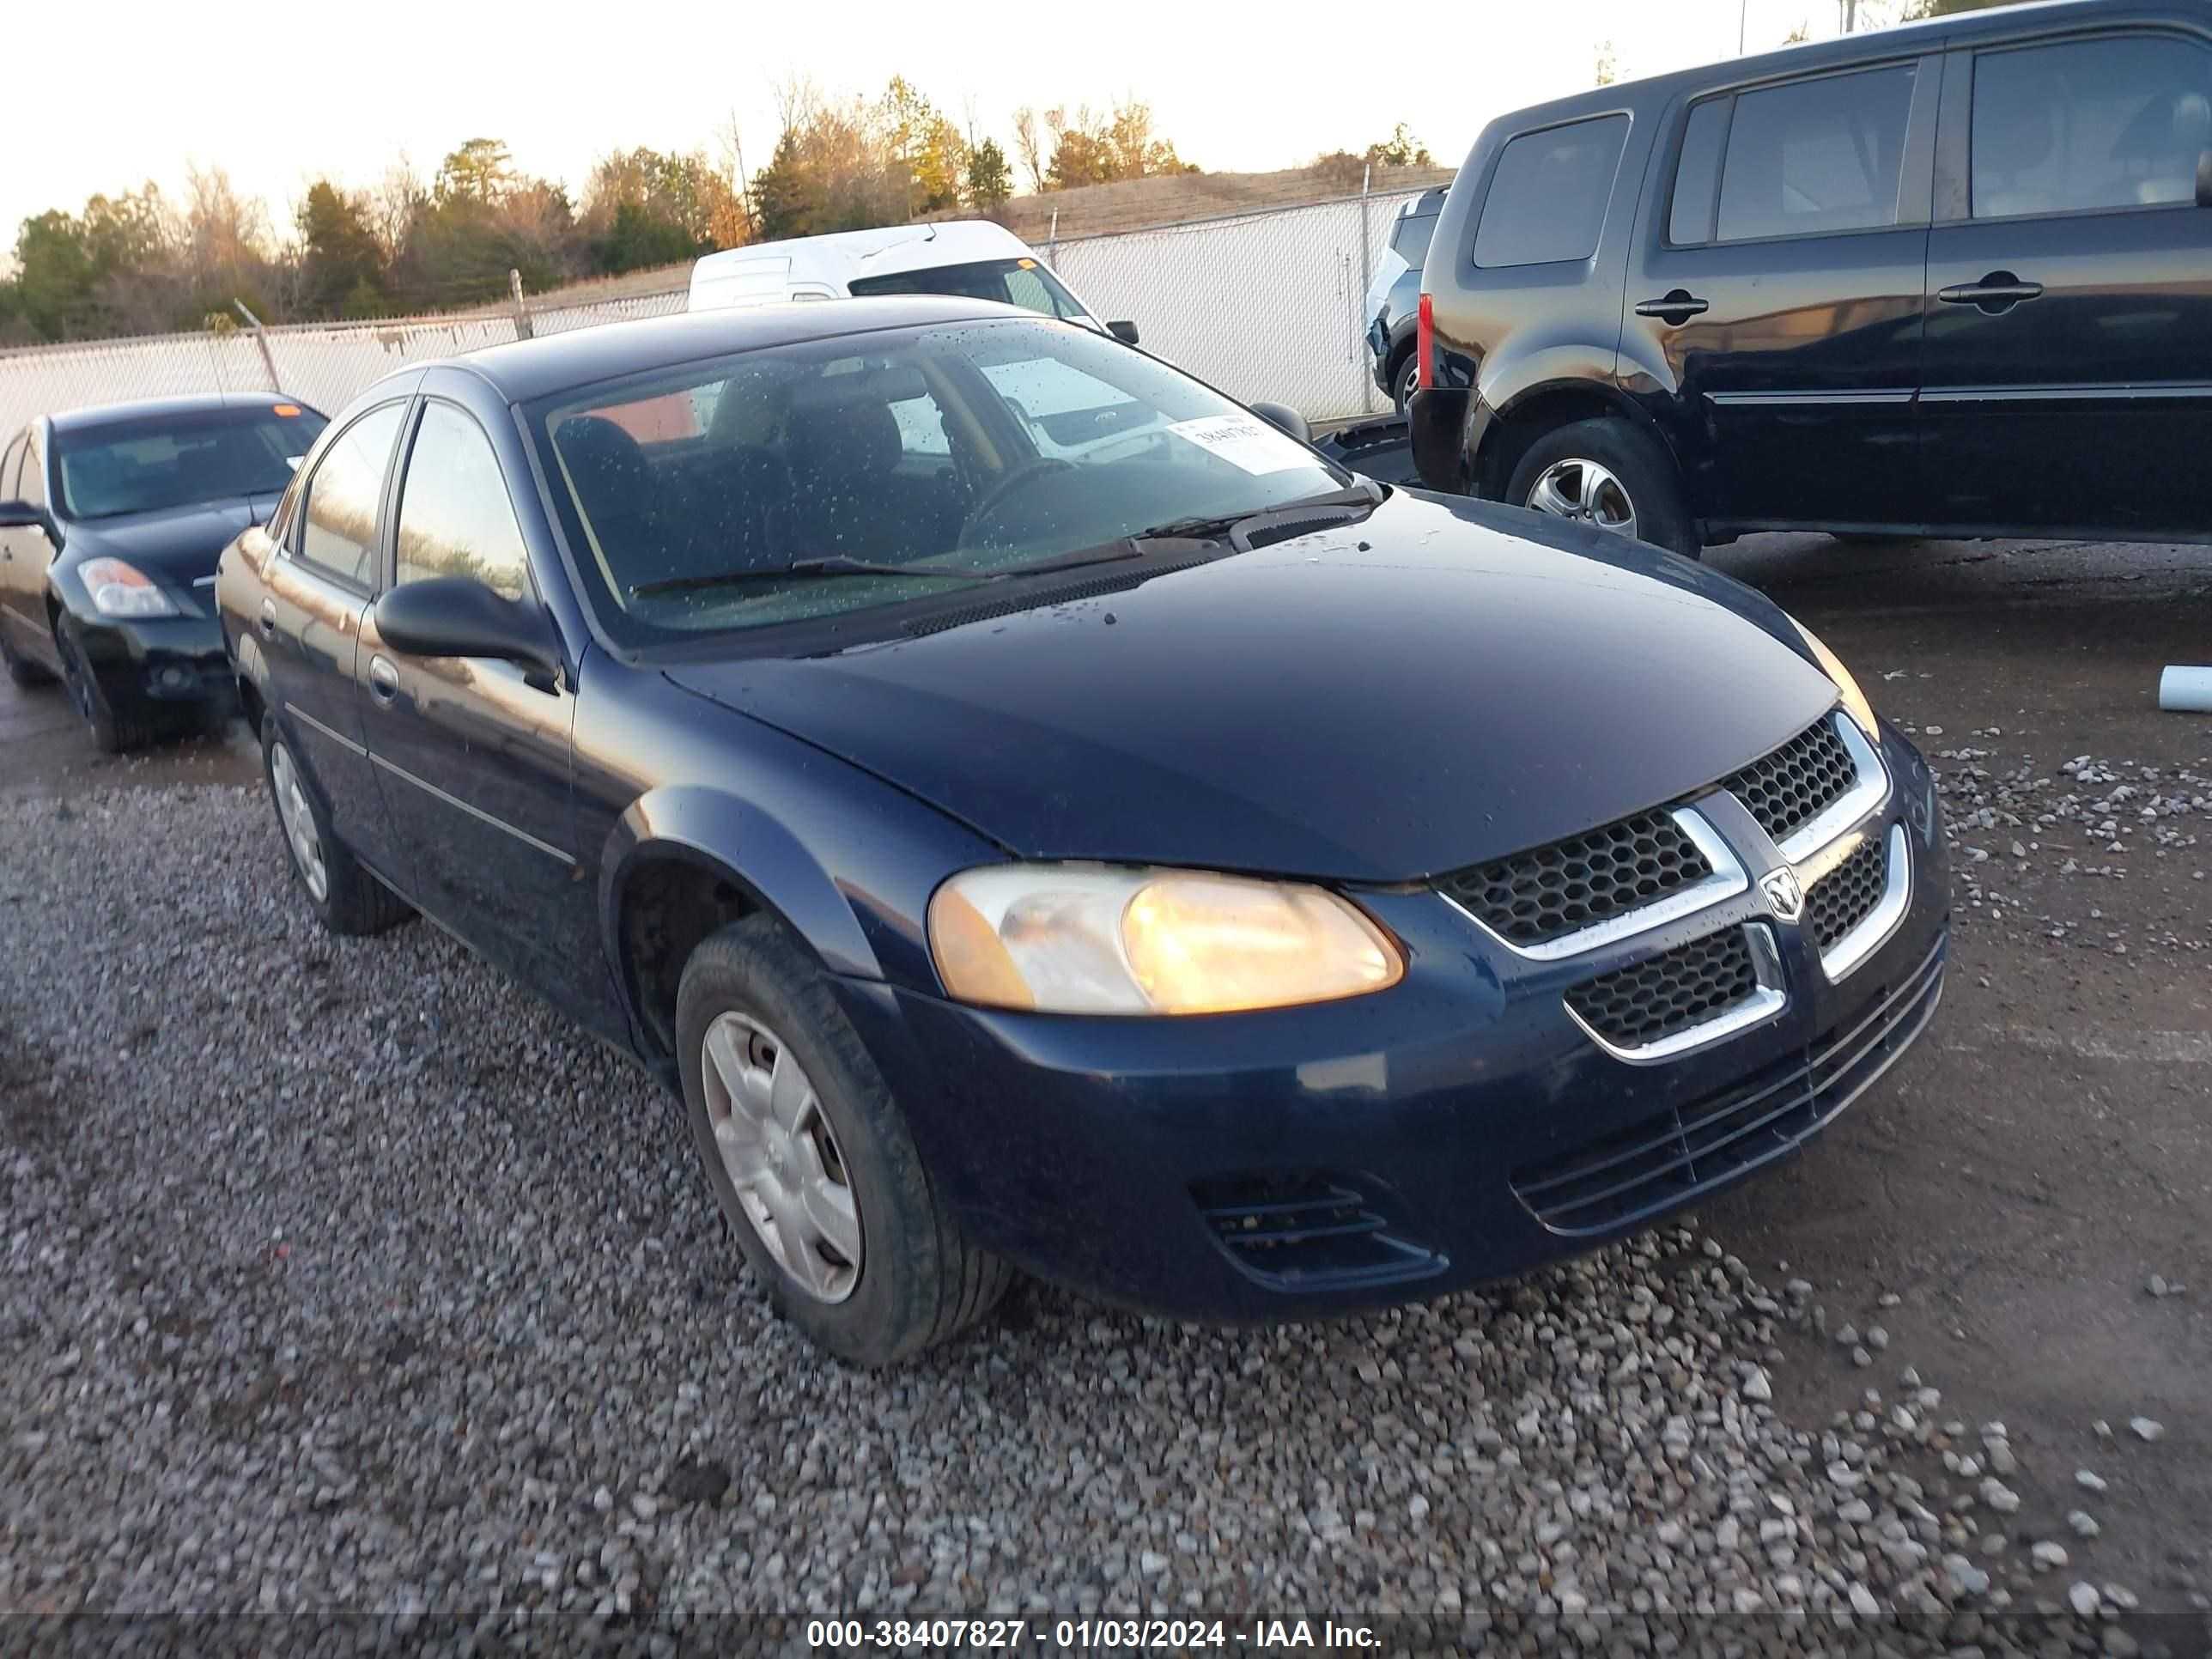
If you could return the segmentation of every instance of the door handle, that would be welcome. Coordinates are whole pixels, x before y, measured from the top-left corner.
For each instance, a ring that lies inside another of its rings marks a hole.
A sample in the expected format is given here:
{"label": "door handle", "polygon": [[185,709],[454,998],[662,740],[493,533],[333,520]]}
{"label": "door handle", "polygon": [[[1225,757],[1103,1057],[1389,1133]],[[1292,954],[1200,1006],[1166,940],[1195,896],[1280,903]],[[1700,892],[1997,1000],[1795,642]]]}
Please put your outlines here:
{"label": "door handle", "polygon": [[261,632],[266,636],[273,637],[278,629],[276,609],[271,599],[264,599],[260,607],[258,623]]}
{"label": "door handle", "polygon": [[2040,297],[2045,291],[2042,284],[2021,280],[2009,271],[2001,270],[1988,274],[1978,283],[1950,285],[1938,290],[1937,298],[1943,303],[1974,305],[1986,314],[1998,315],[2015,304]]}
{"label": "door handle", "polygon": [[1637,315],[1659,319],[1674,325],[1679,325],[1694,316],[1704,313],[1710,308],[1707,301],[1678,288],[1659,299],[1639,302],[1633,307]]}
{"label": "door handle", "polygon": [[388,659],[380,654],[372,657],[368,671],[368,683],[371,697],[380,706],[390,706],[397,698],[399,688],[399,680],[396,666]]}

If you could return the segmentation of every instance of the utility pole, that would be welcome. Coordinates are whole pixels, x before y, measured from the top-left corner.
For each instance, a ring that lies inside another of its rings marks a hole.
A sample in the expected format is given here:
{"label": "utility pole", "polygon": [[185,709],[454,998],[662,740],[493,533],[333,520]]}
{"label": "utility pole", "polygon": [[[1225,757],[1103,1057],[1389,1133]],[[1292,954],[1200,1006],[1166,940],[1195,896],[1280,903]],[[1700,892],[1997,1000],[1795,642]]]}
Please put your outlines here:
{"label": "utility pole", "polygon": [[1738,53],[1740,58],[1744,54],[1746,48],[1746,34],[1748,0],[1740,0],[1739,21],[1739,35]]}
{"label": "utility pole", "polygon": [[1849,34],[1855,31],[1858,0],[1842,0],[1843,12],[1843,33]]}

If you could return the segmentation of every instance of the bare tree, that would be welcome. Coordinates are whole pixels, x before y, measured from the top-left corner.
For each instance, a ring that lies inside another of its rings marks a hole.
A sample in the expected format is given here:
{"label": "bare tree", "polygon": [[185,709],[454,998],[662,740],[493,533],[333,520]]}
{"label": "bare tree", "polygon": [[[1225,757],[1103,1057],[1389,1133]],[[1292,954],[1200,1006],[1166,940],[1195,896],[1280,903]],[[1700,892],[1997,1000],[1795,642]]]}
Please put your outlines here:
{"label": "bare tree", "polygon": [[1014,112],[1014,128],[1017,152],[1030,181],[1030,189],[1033,194],[1044,190],[1046,155],[1035,111],[1025,105]]}
{"label": "bare tree", "polygon": [[404,247],[415,215],[428,198],[428,192],[407,155],[403,151],[369,193],[368,215],[371,225],[388,258],[395,258]]}

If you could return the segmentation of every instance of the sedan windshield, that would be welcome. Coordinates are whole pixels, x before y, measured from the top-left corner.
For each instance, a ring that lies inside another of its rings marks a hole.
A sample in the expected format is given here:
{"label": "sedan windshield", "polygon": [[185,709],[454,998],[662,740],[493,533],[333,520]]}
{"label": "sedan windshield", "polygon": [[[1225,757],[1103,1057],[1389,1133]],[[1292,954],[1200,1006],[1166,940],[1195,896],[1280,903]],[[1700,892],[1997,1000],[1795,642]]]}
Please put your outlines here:
{"label": "sedan windshield", "polygon": [[281,493],[326,422],[322,416],[299,404],[277,403],[152,414],[58,428],[55,436],[62,506],[68,517],[79,520],[103,519],[261,494]]}
{"label": "sedan windshield", "polygon": [[1066,324],[1007,319],[848,336],[726,357],[535,405],[529,416],[548,453],[554,493],[609,632],[628,644],[830,617],[1099,558],[1143,556],[1148,532],[1188,535],[1271,507],[1340,496],[1353,482],[1309,449],[1190,378],[1104,336]]}

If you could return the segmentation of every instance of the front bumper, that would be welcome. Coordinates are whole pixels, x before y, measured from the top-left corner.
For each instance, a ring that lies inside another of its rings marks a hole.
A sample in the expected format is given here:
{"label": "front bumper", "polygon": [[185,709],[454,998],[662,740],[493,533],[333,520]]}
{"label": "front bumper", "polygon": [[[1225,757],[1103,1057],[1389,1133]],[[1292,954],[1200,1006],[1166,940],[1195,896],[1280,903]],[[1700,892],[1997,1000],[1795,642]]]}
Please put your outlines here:
{"label": "front bumper", "polygon": [[[1536,962],[1514,953],[1427,887],[1358,895],[1407,947],[1407,977],[1389,993],[1301,1009],[1178,1021],[1048,1017],[970,1009],[874,981],[842,981],[840,998],[902,1103],[933,1180],[978,1241],[1036,1273],[1108,1297],[1186,1317],[1279,1318],[1419,1297],[1527,1270],[1638,1229],[1790,1153],[1857,1097],[1918,1036],[1941,995],[1949,889],[1931,781],[1917,755],[1893,732],[1880,745],[1891,788],[1852,834],[1905,837],[1910,890],[1847,972],[1832,981],[1807,926],[1777,920],[1756,879],[1738,898],[1565,961]],[[1565,989],[1735,922],[1771,927],[1782,1001],[1756,1024],[1676,1059],[1632,1064],[1596,1043],[1562,1000]]]}
{"label": "front bumper", "polygon": [[111,707],[121,710],[178,709],[191,707],[220,710],[235,705],[236,686],[217,618],[194,617],[88,620],[72,615],[69,623],[71,640]]}

